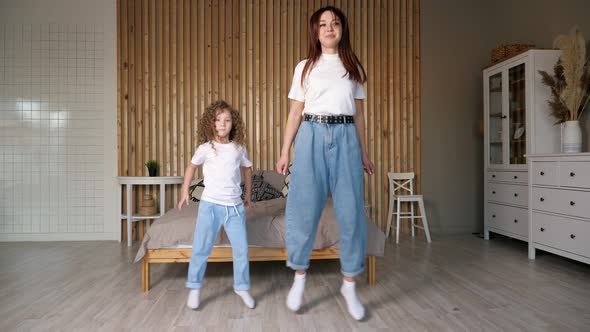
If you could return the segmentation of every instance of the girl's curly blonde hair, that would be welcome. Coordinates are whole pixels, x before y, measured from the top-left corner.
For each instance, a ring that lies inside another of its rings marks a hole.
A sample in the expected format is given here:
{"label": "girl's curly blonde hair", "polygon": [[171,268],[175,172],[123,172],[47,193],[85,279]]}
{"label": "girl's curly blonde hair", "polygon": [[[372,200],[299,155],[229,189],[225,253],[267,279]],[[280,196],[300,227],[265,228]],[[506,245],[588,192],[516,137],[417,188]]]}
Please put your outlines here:
{"label": "girl's curly blonde hair", "polygon": [[232,121],[232,128],[229,135],[229,140],[240,146],[245,146],[245,136],[244,129],[245,127],[239,112],[231,107],[227,102],[220,100],[213,103],[207,106],[199,122],[198,131],[198,145],[213,141],[215,137],[215,132],[214,128],[216,116],[224,111],[228,111],[231,113]]}

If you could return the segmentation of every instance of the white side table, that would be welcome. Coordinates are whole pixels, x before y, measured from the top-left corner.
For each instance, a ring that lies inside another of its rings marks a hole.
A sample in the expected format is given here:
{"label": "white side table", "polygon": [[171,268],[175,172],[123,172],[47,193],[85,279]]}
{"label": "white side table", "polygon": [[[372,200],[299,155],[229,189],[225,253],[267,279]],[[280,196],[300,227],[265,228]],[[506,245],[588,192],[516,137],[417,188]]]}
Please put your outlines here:
{"label": "white side table", "polygon": [[[127,220],[127,238],[128,246],[131,246],[132,242],[132,222],[145,219],[159,219],[165,212],[165,200],[166,184],[182,184],[184,180],[184,176],[158,176],[154,177],[136,176],[121,176],[116,178],[119,184],[118,193],[118,209],[120,216],[120,221]],[[148,216],[132,215],[133,185],[160,185],[160,211],[159,215]],[[126,215],[123,214],[122,209],[122,201],[121,197],[123,184],[126,186]]]}

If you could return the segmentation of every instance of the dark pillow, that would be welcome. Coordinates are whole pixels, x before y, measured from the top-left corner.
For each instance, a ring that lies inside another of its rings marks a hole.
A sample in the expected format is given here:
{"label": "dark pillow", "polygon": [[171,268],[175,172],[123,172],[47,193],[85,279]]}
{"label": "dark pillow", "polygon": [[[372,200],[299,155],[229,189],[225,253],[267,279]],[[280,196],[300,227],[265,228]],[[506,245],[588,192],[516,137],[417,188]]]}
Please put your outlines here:
{"label": "dark pillow", "polygon": [[[252,179],[252,191],[251,202],[263,201],[283,197],[282,193],[267,182],[264,179],[262,174],[257,175],[255,174]],[[242,199],[244,199],[245,188],[245,184],[243,183],[241,184],[242,194]]]}
{"label": "dark pillow", "polygon": [[201,198],[201,196],[205,187],[204,182],[204,180],[200,180],[199,182],[189,187],[189,199],[194,202],[199,202]]}
{"label": "dark pillow", "polygon": [[284,197],[287,197],[289,189],[290,180],[291,176],[291,172],[293,164],[292,162],[288,165],[286,176],[284,181],[284,185],[281,191]]}

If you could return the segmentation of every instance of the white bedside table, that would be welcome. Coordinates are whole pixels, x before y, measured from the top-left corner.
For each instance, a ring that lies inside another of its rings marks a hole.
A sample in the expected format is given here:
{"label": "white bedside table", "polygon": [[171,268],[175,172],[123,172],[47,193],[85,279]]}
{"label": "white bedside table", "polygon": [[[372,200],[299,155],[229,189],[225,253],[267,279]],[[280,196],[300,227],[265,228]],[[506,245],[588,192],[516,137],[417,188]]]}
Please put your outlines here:
{"label": "white bedside table", "polygon": [[[130,247],[132,243],[132,222],[140,220],[151,219],[159,219],[165,212],[165,199],[166,185],[171,184],[182,184],[184,180],[184,176],[157,176],[153,177],[137,176],[121,176],[116,178],[119,184],[118,193],[118,209],[120,216],[120,221],[127,220],[127,242]],[[134,185],[160,185],[160,213],[157,215],[148,216],[136,215],[132,215],[133,189]],[[126,214],[123,214],[122,209],[122,186],[126,185]]]}

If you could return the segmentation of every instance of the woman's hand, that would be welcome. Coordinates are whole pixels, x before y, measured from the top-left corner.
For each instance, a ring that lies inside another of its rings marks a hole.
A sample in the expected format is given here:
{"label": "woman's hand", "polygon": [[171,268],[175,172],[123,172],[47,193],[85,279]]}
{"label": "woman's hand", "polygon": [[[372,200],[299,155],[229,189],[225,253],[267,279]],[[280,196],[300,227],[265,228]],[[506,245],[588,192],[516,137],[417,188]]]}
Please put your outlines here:
{"label": "woman's hand", "polygon": [[372,161],[369,159],[368,154],[364,153],[363,154],[362,159],[363,167],[365,171],[368,175],[373,175],[374,173],[374,169],[375,167]]}
{"label": "woman's hand", "polygon": [[181,210],[182,210],[183,203],[187,202],[186,203],[187,207],[189,204],[189,198],[188,191],[185,191],[183,190],[181,199],[178,204],[178,209]]}
{"label": "woman's hand", "polygon": [[287,155],[282,155],[276,164],[276,170],[278,174],[286,175],[287,167],[288,169],[289,160],[289,156]]}

